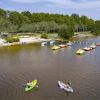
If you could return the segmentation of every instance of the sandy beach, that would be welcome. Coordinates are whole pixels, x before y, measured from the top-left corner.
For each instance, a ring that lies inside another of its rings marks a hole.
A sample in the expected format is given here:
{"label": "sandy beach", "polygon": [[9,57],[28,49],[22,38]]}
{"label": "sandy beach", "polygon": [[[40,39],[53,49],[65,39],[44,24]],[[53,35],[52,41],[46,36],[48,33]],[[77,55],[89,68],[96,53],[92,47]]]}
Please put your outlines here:
{"label": "sandy beach", "polygon": [[8,43],[7,44],[5,40],[0,38],[0,47],[4,46],[8,46],[22,44],[27,44],[31,43],[40,42],[40,43],[45,41],[49,41],[51,39],[44,39],[39,37],[35,37],[31,36],[33,37],[24,37],[18,38],[21,40],[18,42]]}

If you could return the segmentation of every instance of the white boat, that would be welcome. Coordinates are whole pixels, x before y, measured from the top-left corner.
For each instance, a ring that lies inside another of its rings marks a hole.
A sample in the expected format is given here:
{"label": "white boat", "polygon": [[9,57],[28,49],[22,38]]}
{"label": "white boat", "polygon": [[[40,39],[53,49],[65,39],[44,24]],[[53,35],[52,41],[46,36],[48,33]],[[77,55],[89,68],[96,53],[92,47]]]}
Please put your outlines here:
{"label": "white boat", "polygon": [[65,44],[60,44],[60,46],[59,44],[60,48],[64,48],[68,46]]}
{"label": "white boat", "polygon": [[43,42],[42,41],[41,46],[43,46],[47,45],[47,42]]}
{"label": "white boat", "polygon": [[96,47],[97,46],[93,43],[90,47],[90,48],[95,49]]}
{"label": "white boat", "polygon": [[93,49],[89,47],[85,47],[84,49],[85,51],[89,51]]}
{"label": "white boat", "polygon": [[59,87],[67,92],[72,92],[73,94],[73,88],[71,88],[67,83],[67,85],[60,81],[58,81],[58,83]]}
{"label": "white boat", "polygon": [[70,40],[67,44],[68,46],[72,46],[73,44]]}
{"label": "white boat", "polygon": [[53,41],[50,41],[50,45],[53,45],[55,42],[55,40],[51,40]]}

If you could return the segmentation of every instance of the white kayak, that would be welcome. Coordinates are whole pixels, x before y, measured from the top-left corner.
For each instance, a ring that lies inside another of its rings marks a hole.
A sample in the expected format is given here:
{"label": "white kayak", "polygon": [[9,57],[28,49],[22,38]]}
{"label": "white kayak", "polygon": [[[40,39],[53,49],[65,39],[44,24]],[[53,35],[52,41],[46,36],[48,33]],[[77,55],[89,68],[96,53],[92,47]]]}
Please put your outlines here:
{"label": "white kayak", "polygon": [[73,88],[72,88],[68,85],[67,85],[60,81],[58,81],[58,83],[59,87],[67,92],[73,92]]}

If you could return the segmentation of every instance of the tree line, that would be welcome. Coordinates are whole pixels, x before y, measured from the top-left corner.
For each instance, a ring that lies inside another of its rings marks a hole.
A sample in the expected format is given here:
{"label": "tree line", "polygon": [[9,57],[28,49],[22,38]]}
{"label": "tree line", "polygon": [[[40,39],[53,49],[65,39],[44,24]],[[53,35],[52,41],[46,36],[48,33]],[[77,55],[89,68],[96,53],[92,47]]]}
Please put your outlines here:
{"label": "tree line", "polygon": [[[73,35],[74,32],[89,31],[90,31],[98,35],[99,33],[100,35],[100,20],[96,21],[92,20],[94,19],[87,18],[89,17],[82,15],[84,16],[80,16],[77,14],[73,14],[69,16],[70,15],[57,14],[41,13],[32,13],[28,11],[19,12],[15,11],[10,11],[2,9],[0,9],[0,32],[7,32],[11,33],[24,32],[43,33],[45,32],[46,33],[61,33],[60,36],[67,38]],[[64,34],[65,33],[67,34]]]}

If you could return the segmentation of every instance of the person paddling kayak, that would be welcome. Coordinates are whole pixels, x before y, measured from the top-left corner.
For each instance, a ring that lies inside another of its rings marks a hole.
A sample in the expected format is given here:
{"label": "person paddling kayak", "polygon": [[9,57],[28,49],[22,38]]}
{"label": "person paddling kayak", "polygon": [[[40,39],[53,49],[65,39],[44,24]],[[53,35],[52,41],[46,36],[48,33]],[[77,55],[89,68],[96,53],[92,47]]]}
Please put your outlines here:
{"label": "person paddling kayak", "polygon": [[25,84],[29,87],[32,86],[32,82],[29,81]]}
{"label": "person paddling kayak", "polygon": [[26,88],[25,89],[26,92],[36,88],[38,88],[37,82],[38,84],[37,79],[34,80],[30,82],[29,80],[25,85],[22,85]]}
{"label": "person paddling kayak", "polygon": [[70,88],[71,83],[68,82],[66,85],[63,86],[66,88]]}
{"label": "person paddling kayak", "polygon": [[70,87],[71,82],[70,84],[69,82],[66,84],[62,83],[64,82],[58,81],[58,85],[59,87],[67,92],[69,92],[73,93],[73,88]]}

